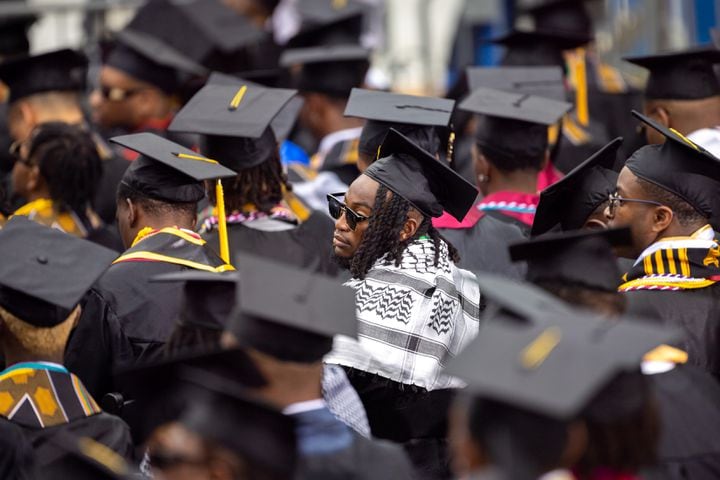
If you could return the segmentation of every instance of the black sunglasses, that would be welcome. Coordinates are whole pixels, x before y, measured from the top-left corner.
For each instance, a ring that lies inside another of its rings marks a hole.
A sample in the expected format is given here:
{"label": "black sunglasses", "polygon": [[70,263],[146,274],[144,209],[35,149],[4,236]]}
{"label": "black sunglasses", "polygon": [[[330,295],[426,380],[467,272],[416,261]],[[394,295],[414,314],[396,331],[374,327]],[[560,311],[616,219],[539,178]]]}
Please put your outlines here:
{"label": "black sunglasses", "polygon": [[331,217],[338,220],[344,212],[349,229],[354,230],[359,222],[367,221],[371,217],[364,216],[357,213],[351,209],[337,197],[344,197],[346,193],[340,192],[342,193],[327,194],[329,210]]}

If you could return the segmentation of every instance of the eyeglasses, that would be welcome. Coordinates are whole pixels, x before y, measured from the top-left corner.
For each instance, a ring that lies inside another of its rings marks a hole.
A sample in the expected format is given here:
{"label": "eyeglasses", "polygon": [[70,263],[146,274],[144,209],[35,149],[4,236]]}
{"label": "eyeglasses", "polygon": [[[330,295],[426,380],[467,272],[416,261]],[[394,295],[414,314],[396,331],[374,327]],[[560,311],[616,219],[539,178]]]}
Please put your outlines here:
{"label": "eyeglasses", "polygon": [[348,226],[351,230],[355,230],[359,222],[367,221],[371,217],[364,216],[357,213],[351,209],[337,197],[344,197],[346,193],[336,193],[327,195],[330,216],[336,220],[341,217],[344,212]]}
{"label": "eyeglasses", "polygon": [[609,202],[608,207],[610,214],[613,214],[617,208],[617,207],[622,206],[624,202],[631,202],[644,204],[658,206],[663,206],[663,204],[655,201],[650,200],[629,198],[620,197],[617,192],[614,192],[609,195]]}
{"label": "eyeglasses", "polygon": [[9,155],[15,160],[13,161],[19,162],[26,165],[31,165],[30,160],[22,156],[22,149],[25,142],[17,141],[13,141],[10,146],[8,150]]}
{"label": "eyeglasses", "polygon": [[111,101],[121,101],[125,100],[129,97],[138,93],[145,88],[125,89],[118,87],[112,87],[100,85],[96,88],[104,98]]}

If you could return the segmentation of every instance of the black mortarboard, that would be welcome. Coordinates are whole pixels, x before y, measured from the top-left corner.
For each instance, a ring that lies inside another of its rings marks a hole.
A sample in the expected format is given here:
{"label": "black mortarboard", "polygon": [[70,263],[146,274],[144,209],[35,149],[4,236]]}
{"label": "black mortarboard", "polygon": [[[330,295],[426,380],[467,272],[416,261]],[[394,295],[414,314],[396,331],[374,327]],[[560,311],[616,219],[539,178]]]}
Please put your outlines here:
{"label": "black mortarboard", "polygon": [[659,345],[676,337],[676,332],[658,327],[656,323],[648,323],[626,318],[612,323],[605,318],[576,311],[566,314],[554,312],[538,312],[530,324],[518,324],[497,318],[486,322],[475,339],[456,357],[450,360],[444,373],[464,380],[468,385],[468,391],[476,395],[557,418],[568,419],[576,416],[601,388],[622,372],[637,369],[644,354]]}
{"label": "black mortarboard", "polygon": [[534,29],[541,31],[572,35],[579,38],[586,37],[588,42],[592,39],[593,33],[593,27],[592,20],[586,8],[584,0],[543,0],[524,10],[531,15],[534,21]]}
{"label": "black mortarboard", "polygon": [[692,206],[707,219],[720,212],[712,210],[720,195],[720,161],[706,150],[675,131],[667,128],[633,110],[634,116],[667,138],[663,144],[645,146],[639,149],[626,161],[625,166],[636,176],[678,196]]}
{"label": "black mortarboard", "polygon": [[648,56],[625,57],[624,60],[649,70],[650,73],[645,90],[645,97],[649,99],[692,100],[705,98],[720,95],[720,82],[714,72],[713,65],[720,62],[720,50],[710,46],[704,46],[677,52],[662,53]]}
{"label": "black mortarboard", "polygon": [[535,158],[543,157],[548,146],[548,126],[557,123],[568,110],[572,109],[572,104],[521,93],[514,93],[486,88],[477,88],[459,106],[458,108],[482,115],[476,134],[476,143],[483,149],[488,151],[496,162],[508,157]]}
{"label": "black mortarboard", "polygon": [[254,467],[258,467],[274,473],[273,478],[289,479],[294,477],[297,458],[296,424],[295,419],[268,405],[252,398],[246,393],[230,386],[220,377],[213,375],[206,375],[193,370],[180,371],[181,378],[187,383],[195,386],[197,391],[202,394],[185,411],[179,420],[182,425],[204,438],[230,450]]}
{"label": "black mortarboard", "polygon": [[145,132],[114,137],[110,141],[141,154],[127,169],[121,181],[125,185],[137,192],[152,198],[172,203],[197,202],[205,196],[204,180],[234,177],[237,173],[212,160],[182,146],[155,134]]}
{"label": "black mortarboard", "polygon": [[591,39],[586,36],[579,36],[548,32],[514,30],[507,34],[492,40],[491,42],[506,47],[505,54],[500,64],[504,66],[547,66],[552,65],[564,67],[565,63],[563,52],[577,48],[587,43]]}
{"label": "black mortarboard", "polygon": [[286,48],[302,48],[316,46],[323,46],[343,44],[356,44],[360,42],[363,30],[364,16],[367,10],[367,5],[355,0],[300,0],[296,5],[296,13],[300,20],[300,28],[297,34],[288,41]]}
{"label": "black mortarboard", "polygon": [[75,480],[119,480],[133,478],[131,469],[125,459],[112,449],[90,437],[75,435],[64,430],[57,430],[47,436],[43,452],[43,465],[37,470],[38,480],[51,480],[63,478],[71,478]]}
{"label": "black mortarboard", "polygon": [[232,389],[257,388],[267,385],[267,381],[247,354],[241,349],[186,353],[151,363],[137,364],[115,371],[115,382],[126,403],[122,411],[122,416],[130,426],[136,443],[141,443],[160,425],[177,420],[187,406],[195,399],[186,389],[185,383],[181,375],[187,368],[220,378]]}
{"label": "black mortarboard", "polygon": [[575,168],[559,181],[542,191],[531,230],[533,237],[547,232],[559,225],[562,230],[574,230],[582,228],[586,221],[595,210],[608,199],[610,194],[616,189],[618,173],[613,169],[615,164],[618,150],[622,144],[622,138],[618,137],[612,141]]}
{"label": "black mortarboard", "polygon": [[295,86],[302,92],[316,92],[340,98],[346,99],[353,88],[362,86],[369,67],[369,61],[370,51],[359,45],[334,45],[317,47],[286,50],[281,57],[280,62],[283,67],[290,67],[296,65],[303,65],[295,78]]}
{"label": "black mortarboard", "polygon": [[184,283],[182,303],[180,309],[179,325],[195,326],[207,329],[218,330],[224,330],[231,312],[234,306],[236,297],[236,285],[238,281],[238,276],[236,272],[215,273],[189,269],[185,271],[159,275],[151,278],[150,282]]}
{"label": "black mortarboard", "polygon": [[126,28],[152,35],[172,46],[192,60],[209,68],[220,65],[236,52],[248,46],[260,43],[268,37],[268,33],[258,28],[247,18],[238,14],[220,0],[151,0],[142,6]]}
{"label": "black mortarboard", "polygon": [[18,318],[36,327],[52,327],[64,322],[83,296],[117,256],[116,252],[56,230],[38,224],[24,217],[12,217],[0,231],[0,306]]}
{"label": "black mortarboard", "polygon": [[468,67],[467,71],[469,87],[471,91],[482,87],[523,94],[527,94],[560,101],[566,101],[566,94],[564,84],[562,67],[554,66],[510,66],[506,67]]}
{"label": "black mortarboard", "polygon": [[358,148],[361,152],[375,156],[379,147],[390,128],[394,128],[407,136],[416,130],[437,127],[447,127],[453,112],[455,101],[450,99],[407,95],[354,88],[349,97],[344,114],[345,116],[363,118],[367,120],[363,128]]}
{"label": "black mortarboard", "polygon": [[440,217],[445,210],[460,222],[474,203],[478,194],[477,189],[449,167],[446,162],[440,161],[396,130],[391,128],[378,152],[378,159],[365,170],[364,174],[378,182],[407,201],[424,215],[431,217]]}
{"label": "black mortarboard", "polygon": [[504,317],[515,318],[522,321],[526,321],[543,312],[554,312],[567,313],[572,311],[572,307],[561,300],[531,283],[520,281],[500,275],[492,274],[475,274],[482,294],[495,309],[486,309],[485,313],[494,316],[500,314]]}
{"label": "black mortarboard", "polygon": [[513,244],[509,248],[512,261],[527,261],[528,269],[526,279],[535,283],[546,281],[555,282],[615,293],[622,280],[622,275],[617,264],[617,259],[613,251],[613,246],[622,246],[631,244],[631,234],[629,228],[620,229],[564,232],[544,235],[527,241]]}
{"label": "black mortarboard", "polygon": [[[304,99],[297,95],[292,97],[281,107],[279,111],[271,120],[270,124],[278,144],[287,139],[295,125],[300,112],[304,104]],[[248,87],[256,87],[263,88],[263,86],[248,80],[247,78],[242,78],[217,72],[213,72],[207,80],[207,84],[225,85],[234,86],[239,88],[243,85],[248,85]]]}
{"label": "black mortarboard", "polygon": [[[0,19],[0,57],[9,57],[17,55],[24,55],[28,54],[30,47],[28,37],[28,30],[37,19],[36,14],[23,14],[10,16]],[[27,4],[27,0],[21,0],[17,3]]]}
{"label": "black mortarboard", "polygon": [[34,94],[52,91],[84,91],[86,84],[88,59],[79,52],[68,49],[63,49],[38,55],[17,57],[0,63],[0,80],[7,85],[10,91],[8,103],[12,103],[20,99]]}
{"label": "black mortarboard", "polygon": [[241,279],[238,288],[237,313],[230,321],[229,328],[242,344],[256,349],[283,360],[303,362],[317,362],[332,348],[332,338],[336,335],[344,335],[353,338],[357,337],[357,322],[355,314],[355,298],[354,291],[327,277],[276,262],[239,254],[236,263]]}

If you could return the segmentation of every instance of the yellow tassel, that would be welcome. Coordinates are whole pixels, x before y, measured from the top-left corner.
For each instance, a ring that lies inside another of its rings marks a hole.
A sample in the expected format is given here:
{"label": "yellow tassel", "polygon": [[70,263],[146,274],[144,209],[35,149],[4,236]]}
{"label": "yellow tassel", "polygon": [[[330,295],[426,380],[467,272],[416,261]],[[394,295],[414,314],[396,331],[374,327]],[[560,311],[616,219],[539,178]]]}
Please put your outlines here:
{"label": "yellow tassel", "polygon": [[688,138],[675,129],[671,127],[668,129],[675,134],[690,146],[696,150],[700,151],[700,150],[697,144],[696,144]]}
{"label": "yellow tassel", "polygon": [[456,136],[454,131],[451,131],[449,135],[448,141],[447,156],[447,161],[450,162],[452,161],[454,152],[454,145]]}
{"label": "yellow tassel", "polygon": [[347,6],[347,0],[333,0],[332,3],[332,8],[336,10],[340,10],[343,9]]}
{"label": "yellow tassel", "polygon": [[590,118],[589,111],[587,85],[586,58],[584,48],[577,48],[572,54],[570,58],[572,67],[572,78],[576,93],[575,104],[576,102],[576,114],[579,123],[584,126],[588,126]]}
{"label": "yellow tassel", "polygon": [[561,338],[561,330],[557,327],[550,327],[544,331],[522,351],[520,359],[522,366],[527,369],[534,369],[540,366],[546,359],[559,343]]}
{"label": "yellow tassel", "polygon": [[218,222],[219,243],[220,249],[220,256],[226,264],[231,264],[230,259],[229,242],[228,237],[226,215],[224,199],[224,190],[220,179],[218,179],[216,185],[216,203]]}
{"label": "yellow tassel", "polygon": [[243,85],[237,92],[231,101],[229,106],[229,110],[236,110],[239,106],[247,90],[247,85]]}
{"label": "yellow tassel", "polygon": [[204,157],[195,155],[191,155],[182,153],[172,153],[177,157],[182,159],[186,159],[202,161],[215,164],[217,164],[220,162]]}

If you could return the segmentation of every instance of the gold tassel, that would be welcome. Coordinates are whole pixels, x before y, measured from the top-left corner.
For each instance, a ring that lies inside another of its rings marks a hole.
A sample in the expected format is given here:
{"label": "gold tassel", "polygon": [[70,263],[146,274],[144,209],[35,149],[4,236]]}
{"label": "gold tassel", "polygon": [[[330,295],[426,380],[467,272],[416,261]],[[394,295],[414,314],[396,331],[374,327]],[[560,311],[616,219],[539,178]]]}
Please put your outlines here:
{"label": "gold tassel", "polygon": [[578,48],[571,53],[570,60],[572,75],[572,81],[574,85],[576,94],[575,99],[576,114],[578,122],[583,126],[588,126],[590,118],[588,100],[586,63],[585,48]]}
{"label": "gold tassel", "polygon": [[538,368],[547,358],[560,342],[561,336],[561,330],[557,327],[553,326],[544,331],[521,352],[520,360],[521,364],[524,368],[529,370]]}
{"label": "gold tassel", "polygon": [[228,237],[226,215],[224,197],[224,192],[221,180],[218,178],[216,185],[216,204],[218,220],[219,245],[220,247],[220,256],[225,263],[231,264],[230,260],[229,243]]}
{"label": "gold tassel", "polygon": [[456,136],[454,131],[451,131],[449,135],[448,141],[447,156],[447,161],[448,163],[452,162],[454,152],[454,148],[455,140]]}
{"label": "gold tassel", "polygon": [[236,93],[230,103],[228,109],[232,111],[237,110],[247,90],[247,85],[243,85]]}

